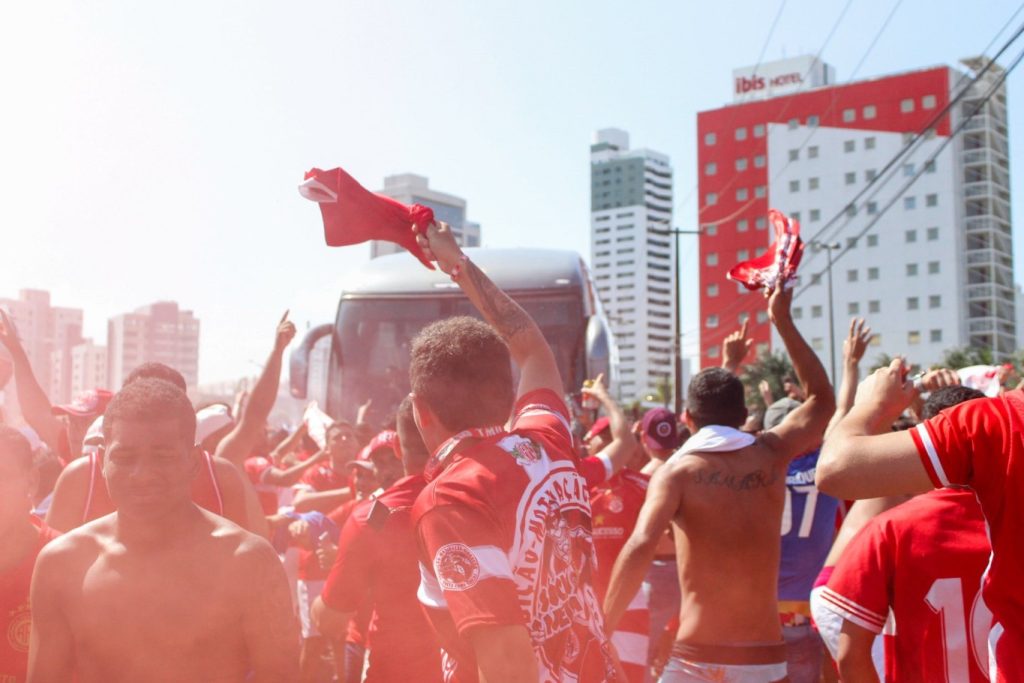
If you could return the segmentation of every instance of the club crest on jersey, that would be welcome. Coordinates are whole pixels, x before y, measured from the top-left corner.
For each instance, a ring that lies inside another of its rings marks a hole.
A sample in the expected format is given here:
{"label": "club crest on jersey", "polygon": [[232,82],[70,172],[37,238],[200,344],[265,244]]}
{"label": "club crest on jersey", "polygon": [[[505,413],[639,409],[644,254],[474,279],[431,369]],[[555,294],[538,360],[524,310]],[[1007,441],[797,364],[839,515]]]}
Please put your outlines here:
{"label": "club crest on jersey", "polygon": [[501,440],[498,446],[514,457],[519,464],[530,464],[540,461],[541,457],[541,448],[531,440],[514,434]]}
{"label": "club crest on jersey", "polygon": [[621,498],[613,495],[609,497],[608,502],[608,509],[613,513],[621,513],[625,507]]}
{"label": "club crest on jersey", "polygon": [[442,590],[451,591],[465,591],[476,585],[479,579],[480,573],[479,562],[468,545],[460,543],[450,543],[438,549],[433,562],[434,571]]}
{"label": "club crest on jersey", "polygon": [[11,612],[7,633],[8,645],[14,650],[18,652],[28,652],[31,627],[31,614],[28,601],[27,601]]}

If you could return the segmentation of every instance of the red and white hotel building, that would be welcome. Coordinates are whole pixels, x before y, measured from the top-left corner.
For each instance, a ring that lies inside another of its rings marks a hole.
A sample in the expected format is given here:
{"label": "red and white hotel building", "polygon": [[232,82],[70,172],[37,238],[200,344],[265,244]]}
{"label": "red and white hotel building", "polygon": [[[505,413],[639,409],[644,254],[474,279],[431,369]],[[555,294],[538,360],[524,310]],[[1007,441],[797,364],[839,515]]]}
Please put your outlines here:
{"label": "red and white hotel building", "polygon": [[[806,241],[838,214],[843,215],[817,239],[833,246],[834,330],[830,336],[827,280],[828,250],[808,244],[800,268],[802,294],[794,300],[793,312],[803,333],[828,367],[830,338],[835,340],[837,365],[841,367],[842,345],[851,316],[865,317],[877,335],[867,356],[870,362],[881,352],[906,355],[912,362],[926,365],[940,359],[944,350],[967,345],[991,349],[999,358],[1016,350],[1016,338],[1005,89],[1000,89],[932,163],[927,161],[978,103],[1002,70],[995,65],[910,153],[854,203],[854,199],[918,131],[922,131],[984,64],[981,59],[963,61],[961,68],[937,67],[837,85],[831,67],[811,57],[800,57],[734,71],[734,103],[698,114],[698,162],[700,207],[701,367],[719,364],[722,340],[749,316],[751,334],[760,348],[782,348],[767,319],[765,300],[725,278],[732,265],[763,252],[771,240],[765,218],[770,206],[798,218]],[[869,229],[865,229],[895,196],[895,204]],[[905,193],[899,191],[922,167],[925,171]]]}

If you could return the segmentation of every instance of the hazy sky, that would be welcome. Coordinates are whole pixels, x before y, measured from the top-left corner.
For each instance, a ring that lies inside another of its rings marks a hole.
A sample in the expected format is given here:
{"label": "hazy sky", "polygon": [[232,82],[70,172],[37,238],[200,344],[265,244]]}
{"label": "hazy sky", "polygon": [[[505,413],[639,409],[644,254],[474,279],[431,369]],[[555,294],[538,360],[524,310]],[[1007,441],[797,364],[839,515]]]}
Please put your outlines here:
{"label": "hazy sky", "polygon": [[[0,15],[0,296],[28,287],[50,289],[56,304],[85,308],[86,333],[105,343],[106,317],[161,299],[175,299],[202,319],[200,378],[204,383],[252,373],[267,354],[280,313],[290,307],[299,327],[332,319],[342,276],[368,258],[368,247],[326,248],[318,210],[295,191],[306,169],[342,165],[372,189],[388,174],[408,171],[428,176],[434,188],[467,198],[469,218],[482,223],[485,246],[544,246],[589,252],[589,142],[594,129],[613,126],[629,129],[633,144],[669,153],[676,172],[676,225],[695,227],[695,113],[730,101],[732,68],[756,63],[779,2],[518,1],[350,2],[54,2],[9,2]],[[982,51],[1019,6],[1010,1],[904,0],[857,77],[948,64]],[[818,51],[847,2],[788,0],[766,52],[766,60]],[[897,0],[853,2],[823,54],[846,81]],[[688,237],[684,247],[684,331],[687,348],[696,345],[696,244]],[[1008,78],[1012,161],[1017,131],[1024,120],[1018,71]],[[1014,164],[1014,196],[1021,198],[1022,180]]]}

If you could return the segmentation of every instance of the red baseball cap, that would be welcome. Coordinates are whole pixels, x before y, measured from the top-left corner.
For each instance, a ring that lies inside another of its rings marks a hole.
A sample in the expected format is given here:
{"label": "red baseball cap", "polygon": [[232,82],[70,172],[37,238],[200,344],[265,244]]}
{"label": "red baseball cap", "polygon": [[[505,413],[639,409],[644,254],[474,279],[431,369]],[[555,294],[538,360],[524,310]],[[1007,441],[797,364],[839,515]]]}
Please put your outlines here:
{"label": "red baseball cap", "polygon": [[113,397],[113,393],[103,389],[94,389],[80,393],[70,404],[53,406],[52,411],[54,415],[67,415],[73,417],[86,417],[93,418],[103,414],[108,404]]}
{"label": "red baseball cap", "polygon": [[671,411],[665,408],[654,408],[644,414],[641,427],[641,433],[644,444],[649,448],[663,450],[676,449],[680,444],[676,415]]}
{"label": "red baseball cap", "polygon": [[399,442],[397,432],[393,430],[384,430],[378,434],[363,448],[355,459],[346,463],[346,467],[361,467],[365,469],[372,469],[371,455],[377,450],[386,449],[391,451],[397,459],[401,460],[401,456]]}
{"label": "red baseball cap", "polygon": [[584,436],[584,441],[588,441],[593,438],[599,435],[604,431],[610,429],[610,421],[608,417],[604,416],[598,418]]}

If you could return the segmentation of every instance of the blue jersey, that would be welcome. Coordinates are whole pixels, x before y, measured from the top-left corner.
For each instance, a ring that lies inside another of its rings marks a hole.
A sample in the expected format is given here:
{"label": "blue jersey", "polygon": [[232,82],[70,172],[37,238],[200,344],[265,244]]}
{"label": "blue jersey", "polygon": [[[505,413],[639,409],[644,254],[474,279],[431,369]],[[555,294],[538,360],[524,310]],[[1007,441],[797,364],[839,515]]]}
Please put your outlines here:
{"label": "blue jersey", "polygon": [[788,469],[786,483],[786,498],[781,527],[781,555],[778,588],[778,600],[807,601],[811,590],[828,554],[834,539],[838,499],[818,492],[814,482],[819,453],[817,449],[792,461]]}

